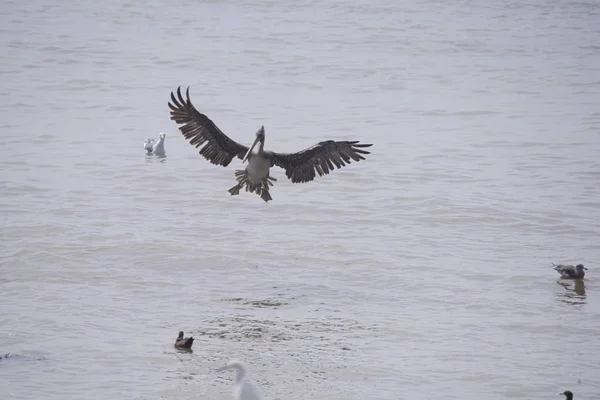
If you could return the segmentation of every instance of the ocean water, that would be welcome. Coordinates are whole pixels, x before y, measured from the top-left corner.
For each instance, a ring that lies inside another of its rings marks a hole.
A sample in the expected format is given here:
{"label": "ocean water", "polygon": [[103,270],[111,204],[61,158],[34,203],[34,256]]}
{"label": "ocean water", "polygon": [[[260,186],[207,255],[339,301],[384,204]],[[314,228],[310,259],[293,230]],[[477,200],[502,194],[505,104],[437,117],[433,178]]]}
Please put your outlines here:
{"label": "ocean water", "polygon": [[[579,399],[600,398],[600,267],[600,5],[594,1],[414,1],[195,1],[81,2],[26,0],[0,4],[0,133],[4,147],[0,159],[0,354],[12,353],[0,362],[0,399],[230,399],[233,373],[214,371],[232,358],[242,359],[268,399],[551,399],[568,389]],[[266,203],[254,194],[229,195],[240,159],[225,168],[209,164],[183,137],[169,116],[170,91],[190,86],[191,101],[233,139],[248,146],[261,125],[266,126],[266,149],[285,152],[298,151],[325,139],[373,142],[368,157],[307,184],[292,184],[281,169],[274,168],[273,201]],[[584,263],[589,269],[583,282],[560,282],[551,262]],[[142,142],[165,131],[166,157],[145,156]],[[196,338],[193,353],[178,353],[172,346],[179,329]]]}

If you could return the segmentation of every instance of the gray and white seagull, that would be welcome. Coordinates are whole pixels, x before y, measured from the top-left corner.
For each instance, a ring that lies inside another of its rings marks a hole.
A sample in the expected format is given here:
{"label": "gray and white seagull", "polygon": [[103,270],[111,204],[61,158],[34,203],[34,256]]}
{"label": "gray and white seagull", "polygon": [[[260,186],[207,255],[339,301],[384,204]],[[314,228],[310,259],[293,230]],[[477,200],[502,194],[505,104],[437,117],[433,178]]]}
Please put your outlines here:
{"label": "gray and white seagull", "polygon": [[576,266],[572,265],[564,264],[554,264],[554,270],[560,274],[562,279],[580,279],[584,278],[585,274],[584,270],[588,269],[582,264],[577,264]]}
{"label": "gray and white seagull", "polygon": [[270,167],[277,166],[284,169],[288,178],[294,183],[300,183],[312,181],[317,175],[322,176],[337,168],[341,168],[352,161],[356,162],[366,159],[362,156],[371,153],[363,149],[373,145],[356,141],[340,141],[326,140],[304,150],[294,153],[280,153],[264,150],[265,132],[264,125],[257,131],[255,139],[251,146],[247,147],[231,139],[222,132],[213,121],[196,109],[190,99],[188,86],[185,100],[181,93],[181,87],[177,88],[177,97],[171,91],[171,99],[169,103],[171,119],[181,126],[179,128],[184,136],[191,144],[200,149],[199,153],[213,164],[227,167],[235,156],[248,164],[244,170],[235,170],[235,176],[238,183],[228,191],[232,195],[238,195],[240,190],[245,187],[246,191],[257,194],[266,202],[272,199],[268,189],[276,179],[270,175]]}
{"label": "gray and white seagull", "polygon": [[158,155],[164,155],[165,153],[164,142],[166,134],[161,131],[158,141],[150,138],[145,140],[144,145],[145,150],[147,155],[155,154]]}

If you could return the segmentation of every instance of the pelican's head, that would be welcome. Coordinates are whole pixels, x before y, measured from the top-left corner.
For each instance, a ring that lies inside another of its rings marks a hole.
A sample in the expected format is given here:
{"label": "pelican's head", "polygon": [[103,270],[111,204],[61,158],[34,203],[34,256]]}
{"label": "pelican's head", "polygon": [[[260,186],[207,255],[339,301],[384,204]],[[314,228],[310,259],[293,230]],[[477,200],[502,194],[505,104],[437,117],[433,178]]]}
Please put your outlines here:
{"label": "pelican's head", "polygon": [[264,144],[265,137],[265,133],[264,126],[260,126],[262,127],[256,132],[256,137],[253,143],[248,150],[245,156],[244,157],[242,162],[245,162],[248,158],[249,156],[252,152],[256,145],[260,143],[260,148],[259,146],[260,151],[262,151],[262,147]]}
{"label": "pelican's head", "polygon": [[585,268],[583,264],[578,264],[577,266],[576,264],[576,269],[579,270],[585,270],[583,269],[587,270],[586,266]]}
{"label": "pelican's head", "polygon": [[265,131],[264,126],[260,126],[262,127],[257,131],[255,135],[256,135],[257,139],[264,141],[265,135]]}

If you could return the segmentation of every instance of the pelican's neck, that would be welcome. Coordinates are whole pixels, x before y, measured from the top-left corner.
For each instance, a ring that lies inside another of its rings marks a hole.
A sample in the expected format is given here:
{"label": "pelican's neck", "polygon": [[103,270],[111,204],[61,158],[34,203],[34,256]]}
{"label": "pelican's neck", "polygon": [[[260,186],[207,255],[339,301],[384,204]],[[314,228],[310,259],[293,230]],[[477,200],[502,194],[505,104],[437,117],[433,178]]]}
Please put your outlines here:
{"label": "pelican's neck", "polygon": [[162,144],[164,141],[164,137],[159,137],[157,144]]}

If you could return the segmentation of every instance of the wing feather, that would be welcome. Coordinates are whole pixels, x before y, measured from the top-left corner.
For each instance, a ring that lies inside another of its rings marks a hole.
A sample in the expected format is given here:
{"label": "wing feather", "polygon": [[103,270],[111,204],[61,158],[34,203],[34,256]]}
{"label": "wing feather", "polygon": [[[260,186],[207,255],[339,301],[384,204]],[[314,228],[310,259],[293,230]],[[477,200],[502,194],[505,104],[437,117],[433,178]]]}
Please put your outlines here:
{"label": "wing feather", "polygon": [[222,132],[211,119],[198,111],[191,102],[189,94],[189,86],[186,91],[186,98],[185,101],[181,93],[181,87],[177,88],[177,98],[171,91],[171,100],[168,104],[171,110],[170,112],[171,118],[178,124],[184,124],[179,128],[184,137],[196,148],[201,147],[199,153],[213,164],[224,166],[228,166],[234,157],[243,158],[249,148],[242,145],[231,139]]}
{"label": "wing feather", "polygon": [[571,267],[572,268],[566,267],[568,268],[565,268],[561,271],[564,278],[565,277],[574,278],[578,275],[577,274],[575,269]]}
{"label": "wing feather", "polygon": [[319,143],[302,151],[295,153],[287,153],[265,152],[266,156],[271,159],[271,166],[277,165],[286,171],[286,176],[294,183],[308,182],[314,180],[317,174],[320,176],[326,175],[337,168],[339,169],[353,161],[357,162],[366,159],[362,156],[371,153],[362,149],[372,146],[372,144],[364,144],[357,141],[338,141],[328,140]]}

